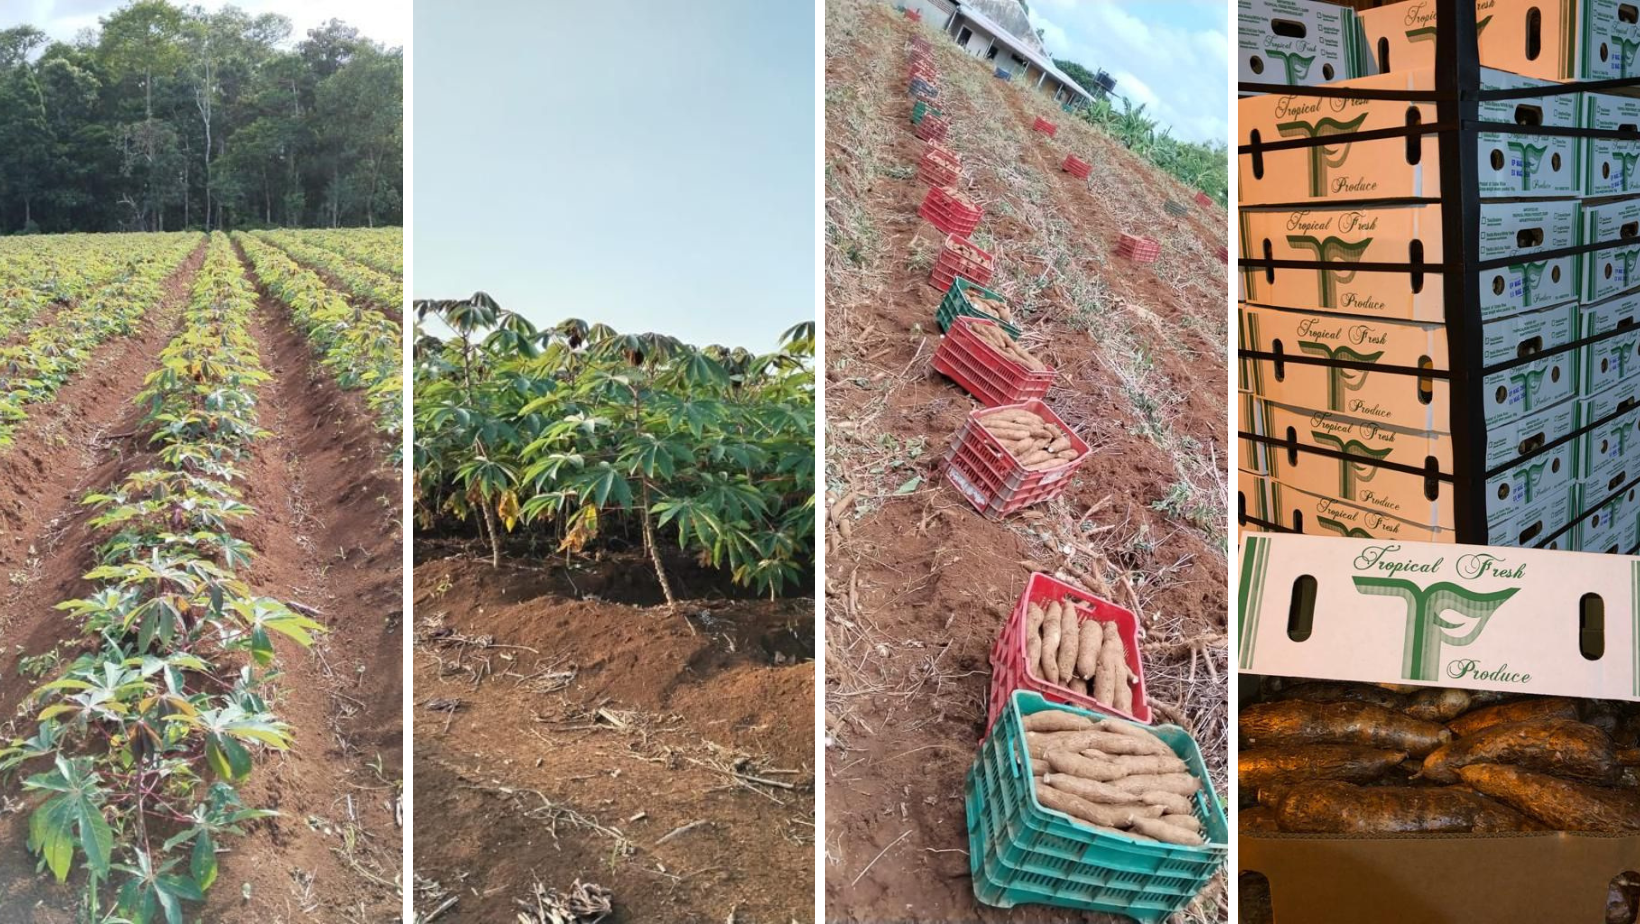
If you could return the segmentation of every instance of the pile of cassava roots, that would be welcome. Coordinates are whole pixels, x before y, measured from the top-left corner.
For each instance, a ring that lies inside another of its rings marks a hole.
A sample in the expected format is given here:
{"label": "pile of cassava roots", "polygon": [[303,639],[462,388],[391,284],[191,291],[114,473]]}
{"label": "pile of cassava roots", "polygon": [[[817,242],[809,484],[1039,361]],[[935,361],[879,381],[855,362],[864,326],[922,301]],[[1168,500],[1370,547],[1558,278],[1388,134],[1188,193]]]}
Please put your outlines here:
{"label": "pile of cassava roots", "polygon": [[1083,618],[1072,597],[1042,603],[1032,602],[1027,609],[1025,629],[1025,660],[1027,672],[1039,680],[1060,686],[1127,714],[1132,714],[1134,685],[1138,678],[1129,668],[1124,644],[1115,623]]}
{"label": "pile of cassava roots", "polygon": [[[1254,835],[1271,832],[1363,835],[1559,831],[1613,834],[1640,833],[1640,704],[1622,702],[1363,683],[1264,678],[1258,701],[1241,709],[1239,717],[1239,832]],[[1636,922],[1640,885],[1613,883],[1606,918],[1612,924]],[[1242,889],[1256,904],[1242,907],[1246,921],[1266,920],[1267,895]]]}
{"label": "pile of cassava roots", "polygon": [[1078,454],[1066,430],[1028,410],[1014,408],[987,413],[979,418],[980,426],[990,433],[1026,471],[1040,471],[1057,467],[1075,459]]}
{"label": "pile of cassava roots", "polygon": [[1195,810],[1194,798],[1203,785],[1168,744],[1144,728],[1115,719],[1097,720],[1069,711],[1050,709],[1022,717],[1037,799],[1045,808],[1060,811],[1091,828],[1136,839],[1192,846],[1204,844],[1202,819]]}

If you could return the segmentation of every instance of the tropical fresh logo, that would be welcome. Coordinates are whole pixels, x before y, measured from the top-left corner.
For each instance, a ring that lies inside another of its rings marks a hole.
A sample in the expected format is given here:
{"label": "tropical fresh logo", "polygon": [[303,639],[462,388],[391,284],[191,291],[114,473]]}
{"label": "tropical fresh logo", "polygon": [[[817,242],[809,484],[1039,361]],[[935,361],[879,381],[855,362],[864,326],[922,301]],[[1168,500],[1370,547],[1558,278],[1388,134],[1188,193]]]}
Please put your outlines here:
{"label": "tropical fresh logo", "polygon": [[1523,411],[1531,411],[1534,395],[1547,371],[1545,368],[1536,370],[1526,370],[1510,376],[1508,380],[1518,389],[1521,397]]}
{"label": "tropical fresh logo", "polygon": [[1531,503],[1543,473],[1549,464],[1549,459],[1537,463],[1524,465],[1517,469],[1516,474],[1520,491],[1523,495],[1521,503]]}
{"label": "tropical fresh logo", "polygon": [[[1355,370],[1339,367],[1327,367],[1328,379],[1328,410],[1343,411],[1346,392],[1358,391],[1366,384],[1367,370]],[[1338,361],[1373,363],[1385,354],[1383,350],[1368,354],[1360,353],[1345,345],[1330,347],[1323,343],[1308,341],[1298,341],[1299,352]]]}
{"label": "tropical fresh logo", "polygon": [[1511,274],[1518,274],[1518,279],[1523,299],[1523,306],[1530,307],[1533,303],[1533,294],[1547,267],[1548,260],[1535,263],[1527,263],[1514,265],[1507,268]]}
{"label": "tropical fresh logo", "polygon": [[[1355,500],[1355,490],[1358,484],[1371,481],[1381,469],[1365,461],[1355,461],[1347,458],[1338,460],[1340,469],[1340,495],[1343,500]],[[1393,451],[1393,447],[1375,450],[1356,440],[1344,440],[1331,434],[1319,431],[1312,431],[1312,437],[1317,443],[1331,448],[1345,455],[1361,457],[1366,460],[1382,460]]]}
{"label": "tropical fresh logo", "polygon": [[1360,527],[1352,527],[1333,519],[1318,517],[1316,522],[1323,528],[1336,533],[1345,538],[1367,539],[1374,538],[1372,533]]}
{"label": "tropical fresh logo", "polygon": [[[1277,124],[1277,133],[1284,138],[1310,138],[1352,133],[1358,130],[1369,114],[1363,113],[1354,119],[1346,122],[1328,117],[1320,119],[1314,123],[1298,120]],[[1321,145],[1309,149],[1311,196],[1324,196],[1327,192],[1327,169],[1341,167],[1347,160],[1351,144],[1347,143],[1337,147]]]}
{"label": "tropical fresh logo", "polygon": [[1509,142],[1505,145],[1514,155],[1520,165],[1521,189],[1530,191],[1532,178],[1540,167],[1543,157],[1547,152],[1547,146],[1532,145],[1525,142]]}
{"label": "tropical fresh logo", "polygon": [[1619,165],[1620,181],[1620,189],[1626,190],[1630,187],[1631,179],[1636,161],[1640,159],[1640,150],[1630,153],[1614,149],[1609,156]]}
{"label": "tropical fresh logo", "polygon": [[[1319,238],[1312,235],[1287,235],[1287,241],[1290,246],[1313,255],[1318,262],[1346,264],[1359,263],[1372,243],[1373,238],[1366,238],[1357,242],[1350,242],[1334,236]],[[1324,269],[1317,272],[1319,289],[1319,303],[1321,307],[1338,308],[1338,286],[1353,281],[1357,271]]]}
{"label": "tropical fresh logo", "polygon": [[1637,259],[1640,259],[1640,249],[1630,249],[1620,252],[1618,255],[1622,261],[1623,267],[1623,278],[1625,284],[1634,277]]}
{"label": "tropical fresh logo", "polygon": [[1611,36],[1608,41],[1616,49],[1620,77],[1630,77],[1629,69],[1634,60],[1636,50],[1640,48],[1640,40],[1633,41],[1617,36]]}
{"label": "tropical fresh logo", "polygon": [[1267,56],[1282,63],[1285,71],[1287,85],[1296,85],[1302,82],[1308,75],[1317,55],[1304,56],[1296,52],[1285,52],[1270,48],[1266,48]]}
{"label": "tropical fresh logo", "polygon": [[[1406,35],[1408,40],[1413,42],[1434,41],[1436,34],[1436,28],[1432,25],[1425,27],[1407,30]],[[1476,28],[1477,39],[1482,34],[1493,17],[1488,16],[1477,21]],[[1408,20],[1413,20],[1413,15],[1409,11]]]}
{"label": "tropical fresh logo", "polygon": [[[1520,589],[1512,588],[1486,593],[1476,592],[1453,582],[1441,581],[1424,588],[1407,579],[1355,576],[1354,580],[1357,592],[1363,595],[1396,597],[1406,602],[1406,623],[1402,673],[1403,679],[1426,682],[1438,680],[1442,646],[1467,647],[1478,639],[1497,610]],[[1446,618],[1449,613],[1457,618]]]}

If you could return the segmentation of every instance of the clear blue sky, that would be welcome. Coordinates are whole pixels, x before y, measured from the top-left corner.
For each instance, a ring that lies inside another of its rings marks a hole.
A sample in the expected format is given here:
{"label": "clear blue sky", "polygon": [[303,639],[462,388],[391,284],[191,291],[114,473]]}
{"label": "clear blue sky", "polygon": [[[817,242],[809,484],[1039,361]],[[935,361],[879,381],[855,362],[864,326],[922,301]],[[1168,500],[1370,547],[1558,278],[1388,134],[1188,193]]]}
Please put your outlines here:
{"label": "clear blue sky", "polygon": [[573,316],[628,332],[654,331],[692,342],[772,350],[784,328],[815,317],[815,160],[814,13],[811,4],[730,0],[678,3],[656,0],[417,0],[414,25],[414,297],[457,298],[485,290],[504,307],[545,325]]}

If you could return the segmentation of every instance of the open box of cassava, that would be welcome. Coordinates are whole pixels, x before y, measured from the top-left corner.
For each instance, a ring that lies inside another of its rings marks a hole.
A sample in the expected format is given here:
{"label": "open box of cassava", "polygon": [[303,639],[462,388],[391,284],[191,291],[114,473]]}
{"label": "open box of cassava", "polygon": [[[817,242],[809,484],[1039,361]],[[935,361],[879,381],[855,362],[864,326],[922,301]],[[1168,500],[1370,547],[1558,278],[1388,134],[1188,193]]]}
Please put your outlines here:
{"label": "open box of cassava", "polygon": [[1247,924],[1442,924],[1464,922],[1627,924],[1636,921],[1640,887],[1640,559],[1634,557],[1444,544],[1272,534],[1244,537],[1239,588],[1238,920]]}

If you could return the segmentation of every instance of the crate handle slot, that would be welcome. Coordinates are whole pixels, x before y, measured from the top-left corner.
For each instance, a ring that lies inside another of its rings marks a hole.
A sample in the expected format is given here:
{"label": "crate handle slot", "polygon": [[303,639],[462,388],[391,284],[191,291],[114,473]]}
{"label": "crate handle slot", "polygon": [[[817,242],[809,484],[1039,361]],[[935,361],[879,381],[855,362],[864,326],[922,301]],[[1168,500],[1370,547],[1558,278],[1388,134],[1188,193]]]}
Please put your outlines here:
{"label": "crate handle slot", "polygon": [[1313,632],[1314,611],[1316,601],[1317,581],[1312,575],[1302,574],[1294,581],[1288,616],[1287,635],[1293,642],[1303,642],[1308,640]]}
{"label": "crate handle slot", "polygon": [[1542,13],[1536,6],[1528,10],[1526,22],[1525,53],[1527,60],[1535,61],[1541,53],[1542,45]]}
{"label": "crate handle slot", "polygon": [[1598,661],[1603,657],[1605,646],[1604,632],[1605,616],[1604,602],[1600,595],[1591,592],[1583,595],[1579,604],[1579,652],[1585,660]]}
{"label": "crate handle slot", "polygon": [[1433,501],[1438,499],[1440,491],[1439,466],[1435,456],[1426,456],[1425,468],[1424,493],[1427,499]]}

